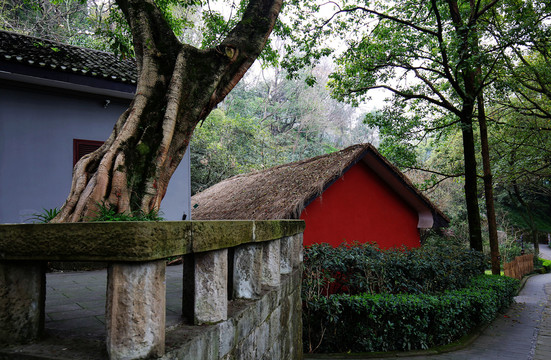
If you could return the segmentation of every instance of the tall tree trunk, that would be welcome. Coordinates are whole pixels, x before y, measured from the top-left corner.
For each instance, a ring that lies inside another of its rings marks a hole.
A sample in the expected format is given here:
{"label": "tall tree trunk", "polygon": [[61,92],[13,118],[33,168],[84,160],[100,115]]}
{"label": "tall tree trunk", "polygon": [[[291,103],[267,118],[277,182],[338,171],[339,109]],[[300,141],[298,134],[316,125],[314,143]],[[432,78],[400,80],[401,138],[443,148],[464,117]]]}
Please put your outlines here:
{"label": "tall tree trunk", "polygon": [[477,178],[477,171],[472,118],[472,106],[465,106],[463,110],[465,113],[461,120],[462,135],[464,155],[465,183],[465,197],[466,201],[469,230],[469,238],[470,248],[479,251],[483,251],[480,214],[478,201]]}
{"label": "tall tree trunk", "polygon": [[458,51],[460,57],[459,62],[463,64],[460,71],[464,89],[458,93],[463,101],[460,116],[460,120],[463,143],[465,178],[465,195],[468,217],[470,248],[479,251],[483,251],[480,216],[478,200],[476,154],[473,127],[473,119],[474,105],[479,89],[476,74],[476,70],[473,53],[473,45],[477,45],[478,37],[476,31],[471,24],[467,25],[470,20],[475,18],[472,15],[476,13],[476,6],[473,0],[470,1],[470,6],[471,16],[464,23],[462,11],[456,0],[447,0],[448,7],[452,21],[454,25],[457,36],[460,41]]}
{"label": "tall tree trunk", "polygon": [[179,42],[153,0],[116,0],[131,27],[138,69],[138,78],[136,94],[129,108],[118,120],[110,137],[98,150],[82,158],[74,167],[72,186],[69,196],[55,222],[71,222],[84,221],[94,216],[99,203],[105,203],[119,212],[126,212],[158,210],[167,189],[169,180],[182,159],[195,128],[239,81],[261,52],[272,30],[282,5],[282,0],[250,0],[241,20],[218,46],[204,51]]}
{"label": "tall tree trunk", "polygon": [[497,275],[501,273],[499,254],[499,248],[495,210],[495,207],[493,191],[493,180],[490,162],[488,136],[487,130],[484,97],[482,93],[478,97],[478,116],[480,131],[481,145],[481,149],[484,177],[483,175],[487,217],[488,223],[489,236],[491,259],[492,274]]}

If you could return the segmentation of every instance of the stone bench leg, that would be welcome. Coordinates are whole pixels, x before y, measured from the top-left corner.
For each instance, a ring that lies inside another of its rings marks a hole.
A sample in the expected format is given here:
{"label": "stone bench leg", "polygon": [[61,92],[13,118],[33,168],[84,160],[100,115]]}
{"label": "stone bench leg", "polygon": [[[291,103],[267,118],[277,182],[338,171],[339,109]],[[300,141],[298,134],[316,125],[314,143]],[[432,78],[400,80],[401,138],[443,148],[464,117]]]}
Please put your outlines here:
{"label": "stone bench leg", "polygon": [[195,325],[216,323],[227,319],[228,291],[228,249],[218,250],[186,255],[184,257],[183,272],[183,297],[182,310],[183,316],[187,318],[188,322],[193,322]]}
{"label": "stone bench leg", "polygon": [[165,277],[166,264],[164,260],[150,262],[132,263],[113,263],[109,265],[108,271],[106,312],[107,348],[110,359],[140,359],[150,357],[158,357],[163,355],[165,350],[166,288]]}
{"label": "stone bench leg", "polygon": [[30,342],[38,338],[42,331],[44,326],[45,284],[45,275],[46,263],[39,261],[0,261],[0,344],[18,344]]}

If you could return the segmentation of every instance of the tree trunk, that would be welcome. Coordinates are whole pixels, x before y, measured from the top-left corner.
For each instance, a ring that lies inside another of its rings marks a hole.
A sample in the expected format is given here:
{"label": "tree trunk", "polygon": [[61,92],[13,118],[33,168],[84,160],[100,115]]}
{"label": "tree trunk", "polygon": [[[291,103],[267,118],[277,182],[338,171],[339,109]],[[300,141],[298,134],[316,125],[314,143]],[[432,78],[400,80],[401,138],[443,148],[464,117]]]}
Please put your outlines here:
{"label": "tree trunk", "polygon": [[[459,62],[464,64],[461,67],[461,76],[464,88],[459,94],[463,101],[460,116],[460,121],[462,134],[464,155],[465,181],[465,195],[468,217],[470,248],[479,251],[483,251],[480,216],[478,200],[476,155],[473,128],[473,122],[474,102],[477,97],[480,86],[477,82],[476,71],[473,52],[473,44],[477,44],[478,40],[476,30],[471,24],[467,25],[462,19],[463,15],[459,6],[456,0],[448,1],[448,7],[452,21],[454,25],[457,36],[460,41],[458,51],[460,57]],[[475,4],[471,0],[470,7],[471,15],[477,12]]]}
{"label": "tree trunk", "polygon": [[477,171],[472,118],[472,107],[464,107],[465,116],[462,117],[461,121],[464,156],[465,182],[465,194],[469,231],[469,238],[470,248],[479,251],[483,251],[480,216],[478,200],[477,181]]}
{"label": "tree trunk", "polygon": [[496,275],[500,275],[501,272],[499,248],[495,210],[493,190],[493,181],[490,163],[489,150],[488,135],[487,131],[484,99],[482,92],[478,97],[478,116],[480,131],[482,161],[483,163],[485,199],[488,223],[489,236],[491,259],[492,274]]}
{"label": "tree trunk", "polygon": [[136,94],[129,108],[118,120],[110,137],[97,151],[85,156],[74,166],[71,192],[54,222],[71,222],[84,221],[95,216],[99,204],[104,203],[118,212],[129,212],[158,210],[165,194],[171,177],[182,159],[195,128],[239,81],[261,52],[274,25],[282,4],[282,0],[250,0],[241,20],[218,46],[204,51],[179,42],[153,0],[116,0],[131,27],[138,69],[138,78]]}

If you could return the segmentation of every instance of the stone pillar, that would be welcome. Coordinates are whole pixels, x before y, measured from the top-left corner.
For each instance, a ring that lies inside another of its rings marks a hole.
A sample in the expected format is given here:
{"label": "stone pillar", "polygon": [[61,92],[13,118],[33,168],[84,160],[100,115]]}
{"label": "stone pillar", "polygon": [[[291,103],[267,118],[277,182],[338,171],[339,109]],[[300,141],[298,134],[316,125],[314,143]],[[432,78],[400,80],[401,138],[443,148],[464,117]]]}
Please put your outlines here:
{"label": "stone pillar", "polygon": [[165,317],[166,289],[165,277],[166,263],[164,259],[150,262],[128,263],[110,263],[108,270],[106,316],[107,339],[106,343],[110,359],[138,359],[150,357],[158,357],[164,355],[165,347]]}
{"label": "stone pillar", "polygon": [[300,233],[293,236],[293,243],[294,249],[292,253],[292,264],[293,268],[298,268],[303,261],[303,233]]}
{"label": "stone pillar", "polygon": [[45,263],[40,261],[0,261],[0,344],[17,344],[26,343],[38,338],[42,331],[44,326],[45,282]]}
{"label": "stone pillar", "polygon": [[288,237],[285,237],[280,240],[280,274],[290,274],[293,269],[293,253],[295,250],[293,235]]}
{"label": "stone pillar", "polygon": [[262,250],[262,244],[255,244],[253,243],[240,246],[235,248],[233,270],[233,298],[240,299],[258,299],[261,293],[262,265],[262,259],[263,255]]}
{"label": "stone pillar", "polygon": [[228,249],[218,250],[192,254],[184,257],[183,304],[182,306],[183,314],[187,319],[197,325],[202,324],[210,324],[219,322],[227,319],[228,292]]}
{"label": "stone pillar", "polygon": [[281,249],[280,244],[280,239],[262,243],[263,248],[262,253],[263,260],[262,283],[264,285],[275,287],[280,285],[280,266],[281,268],[280,259],[280,253]]}

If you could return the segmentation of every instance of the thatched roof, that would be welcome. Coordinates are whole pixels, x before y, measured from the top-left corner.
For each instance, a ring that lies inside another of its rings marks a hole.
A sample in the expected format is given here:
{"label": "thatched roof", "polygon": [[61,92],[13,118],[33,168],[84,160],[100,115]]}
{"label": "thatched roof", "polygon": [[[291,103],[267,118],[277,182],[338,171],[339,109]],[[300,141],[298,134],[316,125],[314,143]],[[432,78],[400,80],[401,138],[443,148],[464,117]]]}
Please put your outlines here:
{"label": "thatched roof", "polygon": [[362,144],[352,146],[340,151],[251,173],[238,175],[223,181],[191,197],[192,213],[193,220],[241,219],[298,219],[303,209],[349,169],[361,160],[377,174],[411,206],[419,212],[430,216],[430,226],[419,227],[447,226],[449,221],[395,166],[391,164],[370,144]]}

